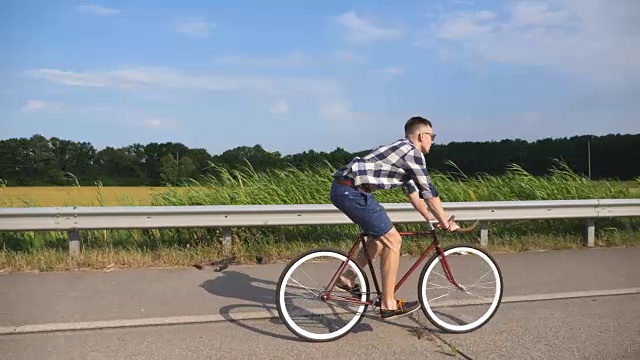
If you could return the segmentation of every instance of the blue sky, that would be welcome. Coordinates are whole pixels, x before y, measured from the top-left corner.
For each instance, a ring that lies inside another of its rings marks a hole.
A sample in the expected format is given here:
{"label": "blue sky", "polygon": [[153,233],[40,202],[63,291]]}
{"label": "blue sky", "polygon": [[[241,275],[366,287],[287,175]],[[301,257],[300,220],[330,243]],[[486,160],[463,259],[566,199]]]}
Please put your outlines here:
{"label": "blue sky", "polygon": [[92,143],[98,148],[153,142],[173,141],[219,153],[236,146],[260,144],[268,150],[287,154],[311,149],[331,151],[339,146],[353,152],[402,138],[402,128],[408,116],[421,115],[433,120],[438,142],[500,140],[506,138],[534,139],[582,134],[640,133],[640,43],[635,38],[640,31],[640,4],[637,0],[477,1],[325,1],[261,0],[102,1],[98,2],[74,1],[7,0],[0,2],[0,108],[0,138],[27,137],[36,133]]}

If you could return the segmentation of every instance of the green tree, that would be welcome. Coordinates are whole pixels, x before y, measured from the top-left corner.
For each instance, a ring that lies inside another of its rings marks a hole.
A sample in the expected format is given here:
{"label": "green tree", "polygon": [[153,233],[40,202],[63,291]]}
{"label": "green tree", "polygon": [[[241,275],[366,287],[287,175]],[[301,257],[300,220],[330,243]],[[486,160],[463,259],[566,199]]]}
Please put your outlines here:
{"label": "green tree", "polygon": [[178,154],[175,158],[170,154],[166,154],[161,159],[161,178],[166,183],[174,185],[185,183],[190,179],[195,177],[196,173],[196,167],[190,158],[187,156],[180,157]]}
{"label": "green tree", "polygon": [[97,178],[97,170],[95,164],[97,153],[96,149],[89,142],[76,142],[53,137],[50,140],[54,155],[57,169],[62,173],[64,178],[72,183],[78,182],[83,185],[91,185]]}
{"label": "green tree", "polygon": [[214,156],[213,161],[217,164],[227,168],[237,169],[238,168],[245,167],[247,162],[251,165],[254,170],[259,172],[271,169],[282,168],[286,165],[279,152],[268,152],[260,145],[255,145],[252,147],[246,146],[242,146],[231,149],[224,152],[218,156]]}
{"label": "green tree", "polygon": [[[190,149],[185,144],[170,142],[163,143],[135,144],[119,148],[110,147],[97,151],[89,142],[79,142],[53,137],[49,139],[39,134],[28,137],[0,140],[0,176],[9,186],[22,185],[71,185],[76,178],[80,184],[87,185],[99,180],[106,185],[160,185],[167,182],[180,183],[190,178],[198,179],[215,173],[208,163],[228,169],[238,169],[250,164],[255,171],[262,172],[291,165],[302,169],[330,163],[334,167],[341,166],[355,156],[362,156],[370,150],[365,149],[351,153],[341,148],[328,152],[319,152],[312,149],[298,153],[282,156],[280,152],[268,152],[260,145],[235,147],[217,155],[211,155],[204,149]],[[479,142],[454,142],[447,144],[435,144],[426,158],[429,169],[455,173],[459,170],[452,168],[448,162],[454,162],[465,175],[472,176],[481,173],[496,175],[502,174],[510,163],[516,163],[535,176],[545,174],[554,164],[555,159],[564,160],[574,172],[588,175],[590,170],[593,179],[607,178],[625,180],[640,178],[640,134],[610,134],[605,136],[585,135],[553,139],[549,138],[528,142],[521,139]]]}

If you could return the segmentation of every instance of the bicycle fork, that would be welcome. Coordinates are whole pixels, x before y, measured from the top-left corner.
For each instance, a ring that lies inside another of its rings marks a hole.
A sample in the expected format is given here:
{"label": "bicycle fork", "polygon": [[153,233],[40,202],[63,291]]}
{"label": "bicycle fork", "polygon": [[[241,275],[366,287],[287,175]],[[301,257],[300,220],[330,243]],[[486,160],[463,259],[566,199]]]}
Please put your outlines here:
{"label": "bicycle fork", "polygon": [[436,250],[438,253],[441,259],[441,265],[447,279],[451,283],[459,289],[466,292],[466,289],[465,289],[458,284],[453,277],[453,275],[450,268],[443,250],[441,249],[440,245],[436,245]]}

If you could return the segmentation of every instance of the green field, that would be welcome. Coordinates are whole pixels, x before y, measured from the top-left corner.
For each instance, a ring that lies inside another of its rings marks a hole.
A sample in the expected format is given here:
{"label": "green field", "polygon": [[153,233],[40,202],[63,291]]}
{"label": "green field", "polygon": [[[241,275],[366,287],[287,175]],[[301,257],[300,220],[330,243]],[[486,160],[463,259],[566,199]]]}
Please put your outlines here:
{"label": "green field", "polygon": [[[245,263],[254,261],[256,255],[263,256],[266,261],[282,261],[306,249],[318,246],[333,246],[346,249],[354,239],[356,227],[351,225],[338,226],[309,226],[232,229],[233,243],[231,253],[222,253],[220,229],[190,229],[87,231],[81,233],[82,253],[79,257],[68,257],[68,240],[65,232],[34,232],[0,233],[0,269],[5,271],[28,270],[44,271],[77,268],[130,267],[145,266],[183,266],[232,254]],[[332,168],[321,168],[310,171],[292,169],[259,174],[249,170],[228,173],[220,180],[211,180],[182,187],[150,188],[122,188],[118,197],[118,188],[78,188],[70,187],[34,188],[29,193],[22,188],[0,188],[1,206],[140,205],[279,204],[327,204]],[[614,198],[640,198],[640,182],[593,181],[578,176],[560,164],[549,176],[535,178],[516,166],[511,167],[506,175],[468,178],[438,173],[432,175],[444,202],[477,201]],[[582,246],[583,221],[579,220],[527,221],[495,222],[490,224],[490,248],[494,251],[515,251],[535,249],[556,249]],[[628,246],[640,243],[640,219],[599,219],[596,223],[596,246]],[[380,202],[407,202],[401,191],[375,192]],[[459,242],[478,243],[479,232],[466,235],[444,235],[445,243]],[[403,247],[404,254],[415,254],[425,246],[424,239],[406,240]],[[417,225],[398,225],[403,230],[416,229]]]}

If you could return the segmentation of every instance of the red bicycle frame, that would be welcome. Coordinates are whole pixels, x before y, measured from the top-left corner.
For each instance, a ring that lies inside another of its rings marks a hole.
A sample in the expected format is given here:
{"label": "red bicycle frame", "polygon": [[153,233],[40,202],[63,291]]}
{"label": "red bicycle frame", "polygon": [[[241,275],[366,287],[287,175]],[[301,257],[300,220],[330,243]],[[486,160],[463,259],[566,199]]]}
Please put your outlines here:
{"label": "red bicycle frame", "polygon": [[[324,300],[336,300],[361,304],[372,305],[375,300],[362,301],[355,298],[351,298],[340,296],[333,296],[331,293],[339,277],[346,267],[349,260],[353,259],[359,246],[363,247],[371,273],[377,295],[380,296],[381,292],[371,257],[368,252],[366,245],[365,237],[367,236],[367,232],[359,232],[357,239],[349,251],[348,255],[334,275],[321,298]],[[429,255],[435,249],[439,255],[447,279],[457,288],[462,289],[455,280],[440,244],[435,228],[426,231],[404,232],[400,232],[400,236],[417,236],[430,235],[434,238],[429,246],[395,285],[394,293],[398,291],[408,278]],[[455,232],[469,232],[477,226],[478,220],[474,224],[466,228],[461,228]]]}

